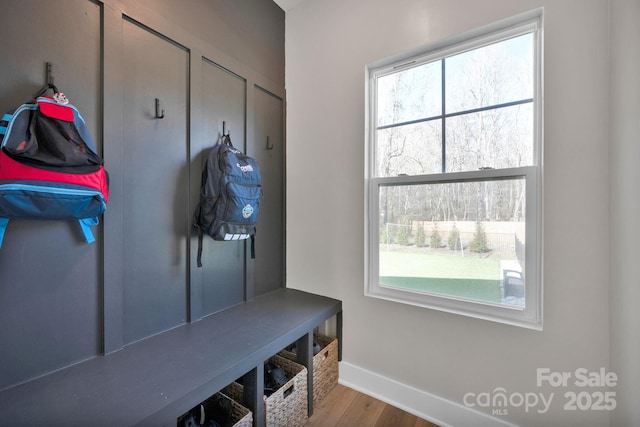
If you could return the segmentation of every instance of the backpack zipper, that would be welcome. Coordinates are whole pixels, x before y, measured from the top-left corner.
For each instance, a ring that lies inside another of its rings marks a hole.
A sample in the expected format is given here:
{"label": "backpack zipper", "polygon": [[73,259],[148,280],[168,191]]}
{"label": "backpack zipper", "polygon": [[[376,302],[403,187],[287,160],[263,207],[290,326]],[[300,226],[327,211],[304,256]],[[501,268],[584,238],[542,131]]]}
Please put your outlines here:
{"label": "backpack zipper", "polygon": [[0,190],[17,191],[30,191],[44,193],[49,193],[65,195],[92,196],[99,196],[104,199],[101,192],[96,190],[87,190],[70,188],[66,188],[45,186],[21,184],[0,184]]}

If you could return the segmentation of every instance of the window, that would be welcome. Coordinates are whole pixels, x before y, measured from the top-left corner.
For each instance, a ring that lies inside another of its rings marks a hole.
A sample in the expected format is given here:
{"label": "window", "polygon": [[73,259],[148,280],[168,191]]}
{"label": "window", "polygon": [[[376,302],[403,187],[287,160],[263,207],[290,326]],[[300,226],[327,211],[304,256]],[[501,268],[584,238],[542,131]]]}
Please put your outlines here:
{"label": "window", "polygon": [[467,34],[419,53],[380,62],[367,67],[367,137],[365,153],[366,213],[365,223],[366,295],[536,329],[542,328],[541,219],[542,192],[541,13],[536,11]]}

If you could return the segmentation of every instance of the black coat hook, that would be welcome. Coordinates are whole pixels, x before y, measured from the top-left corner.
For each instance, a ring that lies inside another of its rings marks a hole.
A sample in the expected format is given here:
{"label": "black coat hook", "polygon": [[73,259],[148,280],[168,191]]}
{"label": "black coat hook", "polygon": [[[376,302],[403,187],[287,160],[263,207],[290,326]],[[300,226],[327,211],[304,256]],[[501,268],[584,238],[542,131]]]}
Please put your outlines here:
{"label": "black coat hook", "polygon": [[46,62],[46,86],[54,91],[54,93],[58,93],[59,91],[57,87],[55,86],[54,82],[54,78],[52,72],[52,65],[50,62]]}
{"label": "black coat hook", "polygon": [[43,95],[50,89],[54,90],[54,94],[59,92],[58,88],[55,86],[52,71],[52,64],[49,62],[45,62],[45,84],[42,88],[33,98],[37,98]]}
{"label": "black coat hook", "polygon": [[155,117],[156,119],[160,119],[164,118],[164,111],[163,109],[160,113],[160,102],[158,98],[155,98]]}
{"label": "black coat hook", "polygon": [[269,140],[269,136],[267,136],[266,148],[267,150],[271,150],[275,147],[274,146],[273,144],[270,144]]}
{"label": "black coat hook", "polygon": [[54,79],[52,73],[52,65],[50,62],[46,62],[45,67],[46,65],[46,84],[49,85],[53,85],[54,83]]}

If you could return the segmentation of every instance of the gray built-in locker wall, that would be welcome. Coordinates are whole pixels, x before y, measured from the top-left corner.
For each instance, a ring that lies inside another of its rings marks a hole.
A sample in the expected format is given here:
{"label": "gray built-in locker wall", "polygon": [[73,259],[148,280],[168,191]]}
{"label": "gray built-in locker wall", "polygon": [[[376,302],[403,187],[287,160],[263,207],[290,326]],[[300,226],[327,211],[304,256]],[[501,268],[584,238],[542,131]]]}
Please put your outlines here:
{"label": "gray built-in locker wall", "polygon": [[[0,113],[11,109],[33,96],[45,83],[45,62],[50,62],[55,83],[81,111],[110,175],[110,198],[107,211],[95,231],[97,243],[87,245],[73,221],[10,221],[0,253],[0,389],[122,347],[284,286],[284,12],[270,0],[189,2],[187,8],[181,0],[55,0],[4,0],[0,17],[0,39],[4,40],[0,60]],[[197,235],[191,229],[192,216],[199,197],[201,173],[208,150],[221,136],[223,121],[235,145],[256,158],[261,166],[264,192],[256,242],[256,260],[248,257],[248,243],[204,241],[203,268],[196,268]],[[156,98],[165,118],[154,118]]]}

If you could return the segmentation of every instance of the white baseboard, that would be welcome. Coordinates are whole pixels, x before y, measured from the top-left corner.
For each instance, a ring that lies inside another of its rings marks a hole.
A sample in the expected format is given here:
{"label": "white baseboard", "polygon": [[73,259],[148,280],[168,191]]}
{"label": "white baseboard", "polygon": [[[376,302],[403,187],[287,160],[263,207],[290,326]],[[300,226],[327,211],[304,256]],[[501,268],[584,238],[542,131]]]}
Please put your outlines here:
{"label": "white baseboard", "polygon": [[346,362],[339,362],[339,383],[392,405],[398,408],[443,427],[492,427],[501,426],[516,427],[515,425],[457,403],[407,385]]}

